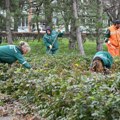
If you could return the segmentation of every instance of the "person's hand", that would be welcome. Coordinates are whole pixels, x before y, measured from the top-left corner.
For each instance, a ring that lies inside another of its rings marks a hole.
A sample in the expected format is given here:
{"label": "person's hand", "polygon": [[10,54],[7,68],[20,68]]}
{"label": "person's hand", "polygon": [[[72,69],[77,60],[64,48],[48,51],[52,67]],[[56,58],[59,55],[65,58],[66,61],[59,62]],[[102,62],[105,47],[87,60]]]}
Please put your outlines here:
{"label": "person's hand", "polygon": [[52,49],[52,45],[49,45],[49,48]]}

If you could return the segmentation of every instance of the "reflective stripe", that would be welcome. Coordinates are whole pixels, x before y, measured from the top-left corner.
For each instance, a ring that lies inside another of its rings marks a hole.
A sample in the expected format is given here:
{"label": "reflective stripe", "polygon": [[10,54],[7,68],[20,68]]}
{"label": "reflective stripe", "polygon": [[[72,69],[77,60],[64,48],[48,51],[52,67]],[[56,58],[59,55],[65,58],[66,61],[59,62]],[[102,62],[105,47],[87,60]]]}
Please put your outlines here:
{"label": "reflective stripe", "polygon": [[13,45],[9,45],[10,49],[14,49],[15,53],[17,53],[16,47]]}
{"label": "reflective stripe", "polygon": [[110,33],[111,35],[120,34],[120,31],[111,31]]}
{"label": "reflective stripe", "polygon": [[21,64],[24,64],[28,62],[25,61]]}
{"label": "reflective stripe", "polygon": [[17,54],[17,51],[14,45],[14,50]]}

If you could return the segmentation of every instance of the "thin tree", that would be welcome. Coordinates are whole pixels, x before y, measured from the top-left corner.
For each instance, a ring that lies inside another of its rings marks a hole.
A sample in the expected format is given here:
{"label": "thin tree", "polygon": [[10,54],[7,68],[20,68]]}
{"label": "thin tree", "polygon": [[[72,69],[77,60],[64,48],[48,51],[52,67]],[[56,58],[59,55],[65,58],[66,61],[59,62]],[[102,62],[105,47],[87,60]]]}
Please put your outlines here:
{"label": "thin tree", "polygon": [[103,31],[102,33],[103,25],[103,16],[102,18],[103,14],[103,5],[101,1],[99,0],[96,1],[97,5],[96,3],[97,8],[96,17],[96,37],[97,35],[96,40],[96,46],[97,44],[96,49],[97,51],[101,51],[103,48],[102,44],[103,46]]}
{"label": "thin tree", "polygon": [[73,4],[73,14],[75,21],[75,29],[78,43],[78,45],[80,52],[81,55],[85,55],[84,48],[83,47],[81,33],[79,27],[80,26],[78,16],[78,11],[77,13],[78,9],[78,6],[77,8],[78,1],[76,0],[72,0]]}
{"label": "thin tree", "polygon": [[53,10],[52,1],[54,0],[44,0],[43,4],[44,8],[45,19],[46,23],[47,26],[51,26],[52,27],[53,26],[52,22],[53,14]]}
{"label": "thin tree", "polygon": [[109,18],[109,22],[110,20],[111,22],[116,19],[120,19],[120,0],[101,0],[103,3],[104,12],[106,12]]}
{"label": "thin tree", "polygon": [[11,25],[11,17],[10,13],[11,15],[10,10],[10,0],[5,0],[6,8],[6,26],[7,36],[7,40],[9,44],[13,44],[12,38]]}

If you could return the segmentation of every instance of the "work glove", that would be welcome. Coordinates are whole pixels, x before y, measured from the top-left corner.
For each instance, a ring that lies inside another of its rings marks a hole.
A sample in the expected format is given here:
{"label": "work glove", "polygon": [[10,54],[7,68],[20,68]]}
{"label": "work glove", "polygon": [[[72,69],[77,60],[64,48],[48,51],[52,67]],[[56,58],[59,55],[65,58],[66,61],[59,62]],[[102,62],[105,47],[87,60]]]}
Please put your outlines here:
{"label": "work glove", "polygon": [[52,45],[49,45],[49,48],[52,49]]}
{"label": "work glove", "polygon": [[109,40],[108,38],[105,38],[104,42],[105,41],[106,44]]}

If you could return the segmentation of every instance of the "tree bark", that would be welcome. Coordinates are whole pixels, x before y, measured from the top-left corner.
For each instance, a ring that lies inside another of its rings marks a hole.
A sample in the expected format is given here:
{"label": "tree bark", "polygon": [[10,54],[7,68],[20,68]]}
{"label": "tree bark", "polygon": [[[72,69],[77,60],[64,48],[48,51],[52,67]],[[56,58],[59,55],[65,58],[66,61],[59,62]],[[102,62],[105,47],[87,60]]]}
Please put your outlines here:
{"label": "tree bark", "polygon": [[53,26],[52,21],[53,11],[53,7],[52,9],[51,2],[53,1],[49,0],[48,1],[44,0],[43,5],[44,3],[44,10],[45,16],[46,26],[48,26],[52,27]]}
{"label": "tree bark", "polygon": [[32,0],[29,0],[30,8],[29,7],[28,18],[28,32],[32,32],[32,27],[31,29],[32,23],[31,24],[32,21],[32,9],[31,4]]}
{"label": "tree bark", "polygon": [[78,47],[80,51],[81,56],[82,55],[85,55],[84,48],[83,47],[81,33],[79,27],[80,26],[79,23],[78,14],[77,10],[78,12],[77,7],[78,1],[77,0],[73,0],[73,13],[75,20],[75,24],[76,28],[75,26],[76,30],[75,29],[78,43]]}
{"label": "tree bark", "polygon": [[104,12],[106,12],[111,22],[116,19],[120,19],[120,0],[101,0],[99,1],[103,2]]}
{"label": "tree bark", "polygon": [[6,6],[6,26],[7,36],[7,40],[9,44],[13,44],[12,38],[11,25],[11,21],[10,8],[10,0],[5,0]]}
{"label": "tree bark", "polygon": [[97,35],[96,42],[96,46],[97,44],[96,49],[97,51],[101,51],[103,48],[102,44],[103,44],[102,36],[103,38],[102,29],[102,21],[103,21],[102,17],[103,13],[103,9],[102,2],[98,0],[97,1],[97,6],[98,4],[97,10],[98,8],[97,13],[97,19],[98,23],[97,21],[96,31]]}

